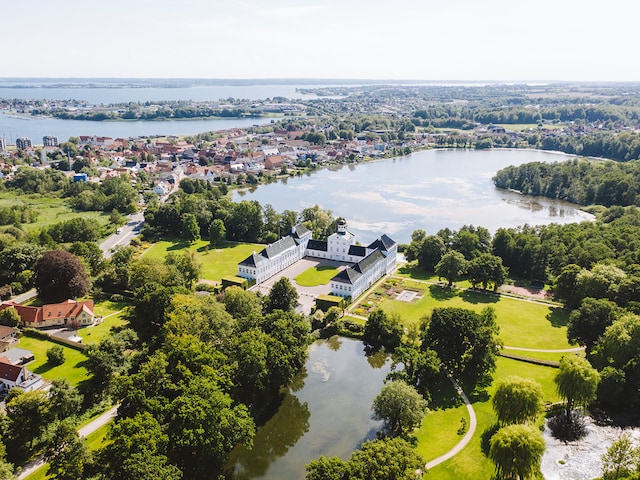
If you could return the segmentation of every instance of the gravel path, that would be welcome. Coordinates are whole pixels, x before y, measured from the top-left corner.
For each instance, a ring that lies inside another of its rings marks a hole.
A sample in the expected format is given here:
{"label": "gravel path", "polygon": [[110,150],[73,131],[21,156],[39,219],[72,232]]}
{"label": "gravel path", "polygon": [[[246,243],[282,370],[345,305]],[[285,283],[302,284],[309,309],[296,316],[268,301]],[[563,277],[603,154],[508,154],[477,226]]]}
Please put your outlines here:
{"label": "gravel path", "polygon": [[469,443],[475,432],[477,427],[477,421],[475,412],[468,398],[462,389],[456,381],[450,374],[448,377],[463,400],[467,408],[470,419],[468,430],[460,442],[453,448],[446,453],[426,464],[426,469],[428,470],[444,462],[459,453]]}

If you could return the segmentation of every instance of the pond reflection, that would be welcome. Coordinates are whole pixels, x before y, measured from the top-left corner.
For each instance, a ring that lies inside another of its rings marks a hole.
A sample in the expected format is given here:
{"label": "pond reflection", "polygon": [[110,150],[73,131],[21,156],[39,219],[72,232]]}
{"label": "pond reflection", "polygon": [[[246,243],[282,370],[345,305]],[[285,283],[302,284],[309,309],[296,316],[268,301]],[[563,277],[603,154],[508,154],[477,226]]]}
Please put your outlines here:
{"label": "pond reflection", "polygon": [[227,466],[227,478],[241,480],[267,479],[296,480],[305,478],[305,465],[322,455],[327,457],[336,456],[348,460],[352,452],[368,439],[373,439],[381,423],[372,419],[371,406],[374,398],[379,392],[390,369],[391,359],[383,352],[366,357],[363,342],[348,338],[333,337],[329,339],[316,341],[310,348],[305,369],[291,385],[278,412],[263,426],[258,429],[251,451],[238,446],[231,454]]}

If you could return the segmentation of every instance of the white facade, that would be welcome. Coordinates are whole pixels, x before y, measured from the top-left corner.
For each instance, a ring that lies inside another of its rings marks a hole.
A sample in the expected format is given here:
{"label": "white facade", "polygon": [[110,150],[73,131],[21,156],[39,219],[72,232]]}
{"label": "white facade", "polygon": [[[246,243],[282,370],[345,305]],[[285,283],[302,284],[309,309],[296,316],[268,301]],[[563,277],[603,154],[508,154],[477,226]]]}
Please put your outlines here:
{"label": "white facade", "polygon": [[306,256],[333,260],[352,264],[332,278],[330,282],[331,294],[355,299],[384,275],[392,272],[396,265],[397,244],[385,234],[367,247],[356,245],[356,236],[347,230],[346,222],[340,221],[338,225],[338,232],[330,236],[327,242],[312,240],[310,231],[300,224],[293,228],[292,234],[265,248],[259,253],[254,253],[246,259],[238,264],[238,277],[255,280],[258,285]]}

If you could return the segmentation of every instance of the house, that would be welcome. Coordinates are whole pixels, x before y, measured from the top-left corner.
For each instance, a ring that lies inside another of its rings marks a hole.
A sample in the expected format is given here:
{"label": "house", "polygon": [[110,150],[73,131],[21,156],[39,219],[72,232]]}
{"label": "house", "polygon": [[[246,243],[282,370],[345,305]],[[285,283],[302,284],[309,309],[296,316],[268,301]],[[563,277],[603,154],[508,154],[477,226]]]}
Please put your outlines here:
{"label": "house", "polygon": [[14,328],[6,326],[0,325],[0,352],[4,352],[9,349],[13,345],[18,342],[19,334],[18,330]]}
{"label": "house", "polygon": [[57,326],[77,327],[91,325],[94,321],[94,304],[92,300],[79,302],[70,299],[60,303],[44,305],[39,307],[21,305],[11,301],[0,303],[0,311],[9,308],[15,308],[20,316],[22,326],[35,328],[43,328]]}
{"label": "house", "polygon": [[0,393],[6,393],[13,388],[19,388],[25,391],[35,390],[43,386],[43,382],[41,377],[30,372],[22,365],[14,365],[4,356],[0,356]]}
{"label": "house", "polygon": [[153,191],[158,195],[165,195],[170,192],[168,191],[170,190],[168,185],[162,181],[161,181],[154,187]]}
{"label": "house", "polygon": [[283,156],[279,155],[273,155],[267,157],[264,162],[265,169],[274,170],[281,168],[285,160]]}
{"label": "house", "polygon": [[331,294],[355,299],[381,277],[392,272],[395,267],[397,255],[397,243],[385,234],[366,247],[357,245],[355,235],[348,231],[347,223],[342,219],[338,223],[338,231],[330,236],[326,241],[313,240],[311,232],[301,224],[294,226],[291,234],[268,246],[259,253],[254,253],[238,264],[238,276],[252,280],[259,284],[306,256],[338,261],[350,264],[330,280]]}

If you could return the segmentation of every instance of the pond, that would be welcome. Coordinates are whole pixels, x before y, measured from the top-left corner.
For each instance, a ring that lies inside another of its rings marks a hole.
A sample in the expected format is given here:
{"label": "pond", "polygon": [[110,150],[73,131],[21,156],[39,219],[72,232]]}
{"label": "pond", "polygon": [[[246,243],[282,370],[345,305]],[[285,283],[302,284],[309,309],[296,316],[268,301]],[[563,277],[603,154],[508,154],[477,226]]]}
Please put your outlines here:
{"label": "pond", "polygon": [[298,480],[305,478],[305,465],[322,455],[326,457],[337,456],[345,460],[367,439],[373,439],[382,422],[373,420],[371,407],[373,400],[382,388],[384,379],[390,370],[391,360],[384,352],[365,357],[363,342],[335,336],[327,340],[316,341],[309,349],[309,357],[303,370],[289,388],[278,412],[264,425],[257,429],[252,450],[239,446],[231,453],[227,466],[227,478],[238,480],[273,479],[286,480]]}
{"label": "pond", "polygon": [[554,162],[569,159],[568,155],[532,150],[424,150],[406,156],[334,168],[323,169],[313,173],[258,187],[254,189],[234,192],[234,200],[258,200],[262,205],[271,204],[278,211],[288,210],[300,211],[315,204],[347,219],[350,229],[363,244],[373,241],[384,232],[400,243],[409,243],[413,230],[422,229],[431,235],[444,228],[456,230],[465,225],[484,226],[492,232],[501,227],[514,227],[525,224],[533,225],[576,222],[593,218],[573,204],[542,198],[528,196],[496,188],[491,179],[500,168],[531,162]]}

